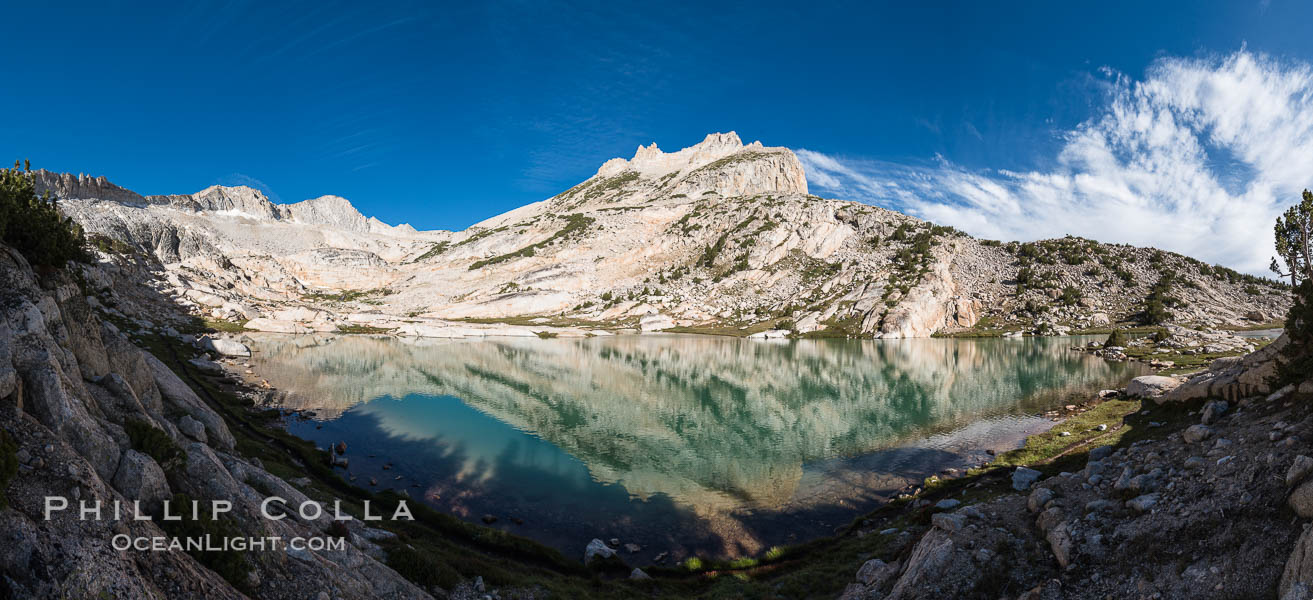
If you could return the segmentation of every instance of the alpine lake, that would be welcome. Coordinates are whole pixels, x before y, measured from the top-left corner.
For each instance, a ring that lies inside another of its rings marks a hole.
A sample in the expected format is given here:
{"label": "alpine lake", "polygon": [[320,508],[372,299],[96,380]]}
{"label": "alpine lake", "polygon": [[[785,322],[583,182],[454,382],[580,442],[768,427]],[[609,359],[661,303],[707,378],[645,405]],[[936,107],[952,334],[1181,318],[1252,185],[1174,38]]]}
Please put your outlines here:
{"label": "alpine lake", "polygon": [[691,335],[627,335],[550,339],[504,337],[473,340],[404,339],[384,336],[252,334],[255,370],[278,390],[269,402],[285,411],[287,430],[326,449],[345,443],[350,466],[341,473],[363,487],[398,490],[452,515],[538,540],[574,557],[594,538],[636,545],[620,552],[630,564],[647,564],[664,552],[674,561],[689,555],[735,557],[827,535],[888,500],[906,486],[947,469],[978,465],[1052,425],[1042,412],[1123,384],[1144,370],[1136,364],[1112,363],[1070,349],[1100,337],[867,340],[763,340]]}

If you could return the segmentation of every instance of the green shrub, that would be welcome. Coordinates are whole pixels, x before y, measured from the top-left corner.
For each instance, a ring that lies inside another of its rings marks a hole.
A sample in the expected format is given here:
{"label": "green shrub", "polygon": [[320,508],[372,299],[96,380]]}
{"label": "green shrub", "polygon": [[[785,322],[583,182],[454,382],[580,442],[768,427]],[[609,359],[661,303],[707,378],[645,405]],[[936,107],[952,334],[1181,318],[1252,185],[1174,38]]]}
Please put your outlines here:
{"label": "green shrub", "polygon": [[1163,273],[1158,281],[1151,287],[1150,292],[1145,302],[1145,308],[1143,314],[1145,324],[1157,325],[1165,323],[1172,318],[1172,314],[1167,308],[1184,305],[1180,300],[1170,294],[1177,278],[1173,272],[1168,271]]}
{"label": "green shrub", "polygon": [[1018,294],[1022,293],[1030,286],[1036,282],[1036,275],[1034,270],[1029,267],[1020,268],[1015,279]]}
{"label": "green shrub", "polygon": [[143,421],[134,420],[126,422],[125,429],[130,439],[132,448],[150,456],[163,468],[167,470],[186,461],[186,453],[167,433],[151,424]]}
{"label": "green shrub", "polygon": [[[216,543],[224,539],[242,537],[246,537],[233,519],[226,517],[213,519],[207,510],[200,510],[197,519],[193,519],[191,507],[192,498],[185,494],[174,494],[170,502],[170,514],[180,516],[180,520],[157,520],[163,530],[171,536],[178,539],[201,538],[208,536]],[[250,592],[249,575],[250,567],[243,553],[235,550],[211,551],[198,549],[186,551],[192,557],[240,590]]]}
{"label": "green shrub", "polygon": [[1069,306],[1075,305],[1083,298],[1083,294],[1081,290],[1073,286],[1067,286],[1063,289],[1059,299],[1062,304]]}
{"label": "green shrub", "polygon": [[709,268],[713,266],[716,259],[724,247],[728,234],[722,234],[713,245],[707,247],[698,261],[698,265]]}
{"label": "green shrub", "polygon": [[1034,243],[1022,243],[1017,252],[1017,257],[1035,260],[1041,258],[1042,253],[1039,247]]}
{"label": "green shrub", "polygon": [[129,255],[134,253],[134,248],[130,245],[120,240],[97,234],[90,236],[89,241],[90,244],[103,252],[110,254]]}
{"label": "green shrub", "polygon": [[1122,330],[1118,329],[1119,330],[1114,330],[1104,343],[1104,347],[1110,347],[1114,346],[1121,347],[1126,347],[1128,343],[1128,338]]}
{"label": "green shrub", "polygon": [[1114,259],[1105,264],[1113,271],[1114,275],[1121,279],[1126,286],[1130,286],[1135,284],[1135,279],[1133,273],[1126,268],[1121,261]]}
{"label": "green shrub", "polygon": [[439,255],[445,252],[449,247],[451,243],[445,241],[434,244],[428,251],[416,258],[412,262],[421,262]]}
{"label": "green shrub", "polygon": [[61,268],[70,260],[89,261],[82,229],[70,219],[61,215],[54,199],[47,196],[38,196],[29,170],[16,162],[13,169],[0,169],[0,238],[6,244],[15,248],[34,266]]}
{"label": "green shrub", "polygon": [[386,564],[405,578],[423,588],[428,588],[436,586],[446,589],[451,589],[462,581],[461,575],[444,562],[424,553],[418,551],[407,545],[400,544],[388,550]]}

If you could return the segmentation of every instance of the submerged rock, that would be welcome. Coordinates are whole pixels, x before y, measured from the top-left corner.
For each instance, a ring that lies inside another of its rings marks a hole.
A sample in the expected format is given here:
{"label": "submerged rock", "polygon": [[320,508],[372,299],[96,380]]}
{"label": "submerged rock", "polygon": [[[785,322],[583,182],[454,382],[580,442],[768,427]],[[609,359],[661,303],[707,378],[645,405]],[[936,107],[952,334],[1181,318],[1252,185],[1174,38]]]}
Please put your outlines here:
{"label": "submerged rock", "polygon": [[615,556],[615,551],[603,541],[599,539],[593,539],[587,545],[584,552],[584,564],[589,564],[594,560],[599,558],[603,559],[610,558]]}

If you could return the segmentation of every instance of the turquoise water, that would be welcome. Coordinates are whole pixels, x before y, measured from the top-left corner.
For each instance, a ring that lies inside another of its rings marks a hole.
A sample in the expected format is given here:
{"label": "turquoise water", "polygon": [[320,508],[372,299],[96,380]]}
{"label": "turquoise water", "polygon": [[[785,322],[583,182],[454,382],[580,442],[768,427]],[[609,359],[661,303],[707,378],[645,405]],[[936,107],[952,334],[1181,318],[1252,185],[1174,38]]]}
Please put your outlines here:
{"label": "turquoise water", "polygon": [[325,447],[344,441],[357,485],[402,489],[437,508],[479,523],[485,514],[497,518],[493,526],[536,538],[574,556],[594,537],[637,543],[644,549],[628,560],[639,565],[662,551],[733,556],[830,533],[909,483],[946,468],[980,463],[986,449],[1014,448],[1023,436],[1048,425],[1037,413],[1066,402],[1070,396],[1116,386],[1140,372],[1134,365],[1107,362],[1068,350],[1082,338],[762,341],[698,336],[623,336],[580,339],[494,338],[475,341],[406,340],[359,336],[259,336],[255,370],[282,391],[274,403],[314,416],[289,419],[288,429]]}

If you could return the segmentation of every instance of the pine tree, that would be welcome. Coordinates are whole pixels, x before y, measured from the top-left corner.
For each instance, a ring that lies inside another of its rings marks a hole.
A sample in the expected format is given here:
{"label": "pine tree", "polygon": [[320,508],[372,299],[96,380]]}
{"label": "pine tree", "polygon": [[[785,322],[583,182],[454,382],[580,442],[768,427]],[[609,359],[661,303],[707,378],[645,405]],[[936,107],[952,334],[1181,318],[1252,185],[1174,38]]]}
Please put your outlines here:
{"label": "pine tree", "polygon": [[1279,375],[1282,380],[1288,382],[1308,377],[1313,371],[1313,193],[1305,189],[1300,203],[1293,206],[1277,219],[1275,227],[1275,243],[1278,254],[1285,267],[1274,257],[1270,268],[1281,277],[1290,277],[1295,300],[1286,318],[1285,330],[1290,342],[1285,353],[1289,360],[1283,366]]}
{"label": "pine tree", "polygon": [[15,248],[34,266],[61,268],[70,260],[86,260],[85,239],[81,228],[70,219],[60,214],[55,200],[46,195],[40,197],[36,194],[30,166],[16,161],[13,169],[0,169],[0,241]]}
{"label": "pine tree", "polygon": [[1301,282],[1313,279],[1313,221],[1313,193],[1304,189],[1301,202],[1293,206],[1277,219],[1275,226],[1275,243],[1278,254],[1285,265],[1285,273],[1277,258],[1273,257],[1270,269],[1282,277],[1290,277],[1292,287],[1298,287]]}

